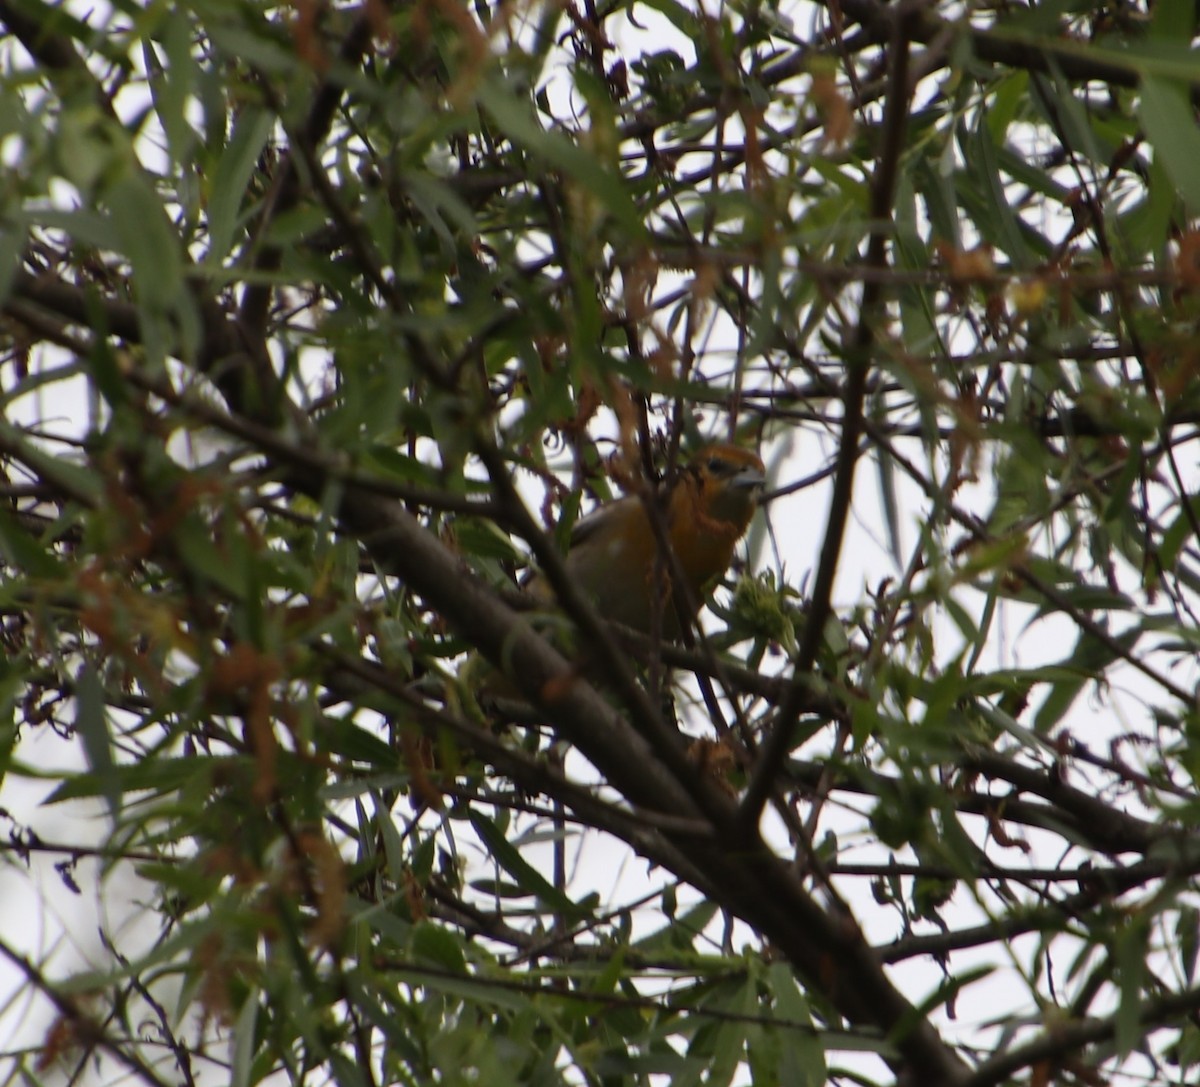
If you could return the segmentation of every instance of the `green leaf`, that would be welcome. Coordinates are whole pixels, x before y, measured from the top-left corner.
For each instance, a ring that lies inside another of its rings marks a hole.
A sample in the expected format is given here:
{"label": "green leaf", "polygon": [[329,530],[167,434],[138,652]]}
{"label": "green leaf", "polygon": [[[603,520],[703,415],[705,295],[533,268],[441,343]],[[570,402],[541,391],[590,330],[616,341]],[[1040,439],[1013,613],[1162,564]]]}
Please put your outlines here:
{"label": "green leaf", "polygon": [[705,1040],[705,1030],[697,1031],[696,1042],[689,1050],[689,1057],[707,1051],[711,1056],[709,1065],[702,1079],[693,1080],[708,1087],[732,1084],[742,1062],[747,1042],[747,1024],[741,1017],[752,1017],[760,1011],[756,994],[756,980],[749,971],[742,981],[718,993],[711,1001],[705,1001],[703,1005],[728,1013],[737,1018],[721,1021]]}
{"label": "green leaf", "polygon": [[1187,503],[1187,509],[1181,510],[1174,520],[1162,534],[1158,556],[1158,560],[1164,570],[1171,571],[1175,569],[1176,562],[1185,542],[1193,537],[1193,526],[1200,518],[1200,498],[1193,496],[1186,496],[1182,501]]}
{"label": "green leaf", "polygon": [[329,752],[383,770],[395,770],[401,765],[398,753],[374,732],[364,728],[345,718],[329,720],[326,735]]}
{"label": "green leaf", "polygon": [[470,207],[463,201],[442,180],[414,170],[404,176],[404,190],[414,204],[449,248],[453,248],[455,235],[473,237],[478,233],[480,228]]}
{"label": "green leaf", "polygon": [[217,165],[208,202],[210,244],[205,260],[213,264],[221,264],[231,251],[240,211],[247,198],[247,188],[275,124],[275,116],[268,111],[256,108],[246,108],[239,116],[230,139]]}
{"label": "green leaf", "polygon": [[89,505],[99,505],[103,494],[103,484],[96,473],[89,468],[59,456],[54,456],[46,452],[34,441],[28,438],[20,429],[0,420],[0,436],[9,447],[18,451],[19,458],[50,487],[62,491],[67,496]]}
{"label": "green leaf", "polygon": [[[177,527],[174,538],[180,554],[193,572],[200,575],[234,599],[243,600],[247,598],[250,556],[239,547],[240,554],[232,556],[217,545],[213,538],[211,528],[196,516],[185,518]],[[241,537],[233,537],[228,543],[246,543]]]}
{"label": "green leaf", "polygon": [[459,517],[453,523],[454,537],[459,548],[465,553],[481,558],[487,558],[514,563],[524,563],[529,557],[513,544],[512,539],[491,520],[475,517]]}
{"label": "green leaf", "polygon": [[122,175],[106,189],[105,197],[122,249],[133,267],[135,292],[140,305],[162,313],[173,311],[184,289],[183,263],[181,253],[181,240],[174,225],[170,222],[156,193],[143,176],[131,171]]}
{"label": "green leaf", "polygon": [[975,218],[980,230],[1004,252],[1008,254],[1013,266],[1022,269],[1031,267],[1035,262],[1025,238],[1025,228],[1013,210],[999,171],[998,151],[986,123],[980,121],[969,144],[969,162],[984,186],[983,203],[976,211]]}
{"label": "green leaf", "polygon": [[495,80],[488,80],[482,88],[479,104],[514,142],[562,171],[575,182],[593,194],[620,225],[636,239],[644,236],[645,230],[641,217],[630,198],[623,179],[601,161],[598,155],[587,152],[559,133],[545,130],[536,123],[533,111],[504,85]]}
{"label": "green leaf", "polygon": [[1060,132],[1063,143],[1078,155],[1085,155],[1092,163],[1107,166],[1117,148],[1112,140],[1101,134],[1093,113],[1085,108],[1078,98],[1075,86],[1052,61],[1053,83],[1042,80],[1039,85],[1039,94],[1033,101],[1045,110],[1048,122]]}
{"label": "green leaf", "polygon": [[[915,180],[929,218],[932,238],[944,240],[955,248],[962,248],[961,229],[952,171],[940,169],[922,158],[914,168]],[[945,154],[953,159],[954,149],[951,141],[947,141]]]}
{"label": "green leaf", "polygon": [[121,794],[146,791],[158,794],[170,793],[201,775],[220,774],[227,767],[238,765],[242,760],[238,758],[215,758],[200,756],[186,758],[170,759],[146,759],[130,764],[111,764],[105,771],[112,780],[107,779],[94,769],[89,773],[75,775],[64,780],[44,802],[50,804],[78,798],[104,796],[106,789],[114,785]]}
{"label": "green leaf", "polygon": [[20,268],[22,258],[27,242],[25,231],[20,229],[2,229],[0,233],[0,305],[9,298],[14,280]]}
{"label": "green leaf", "polygon": [[1195,906],[1181,905],[1175,926],[1176,940],[1181,971],[1189,988],[1194,980],[1198,952],[1200,948],[1200,911]]}
{"label": "green leaf", "polygon": [[83,744],[84,752],[100,795],[104,798],[114,819],[120,814],[122,799],[121,784],[114,763],[103,687],[92,665],[87,663],[78,676],[75,689],[76,711],[76,726]]}
{"label": "green leaf", "polygon": [[397,978],[406,980],[435,992],[455,996],[472,1003],[479,1003],[486,1007],[497,1007],[517,1011],[528,1010],[530,996],[493,983],[484,975],[464,975],[460,977],[448,977],[419,969],[409,970],[400,967],[395,973]]}
{"label": "green leaf", "polygon": [[1132,264],[1149,255],[1161,252],[1168,239],[1177,199],[1161,156],[1156,156],[1147,168],[1148,178],[1140,199],[1118,215],[1115,235],[1122,244],[1122,251],[1127,262]]}
{"label": "green leaf", "polygon": [[[66,567],[54,554],[51,548],[40,544],[12,514],[7,506],[0,506],[0,554],[10,568],[9,579],[17,570],[29,578],[39,579],[49,583],[59,583],[66,578]],[[0,582],[2,588],[15,589],[20,587],[16,579]]]}
{"label": "green leaf", "polygon": [[899,512],[895,482],[895,464],[885,445],[881,443],[876,456],[880,497],[887,533],[890,554],[898,566],[903,564],[900,535]]}
{"label": "green leaf", "polygon": [[257,1046],[256,1037],[256,1029],[259,1006],[258,990],[252,990],[240,1010],[233,1028],[233,1046],[231,1076],[231,1087],[249,1087],[253,1082],[251,1071]]}
{"label": "green leaf", "polygon": [[641,1083],[653,1076],[667,1077],[666,1082],[673,1084],[695,1083],[697,1077],[703,1074],[707,1062],[703,1059],[690,1058],[668,1049],[645,1053],[618,1052],[612,1051],[604,1053],[594,1064],[594,1073],[606,1082]]}
{"label": "green leaf", "polygon": [[[781,1056],[779,1082],[802,1087],[822,1087],[829,1082],[825,1050],[815,1030],[788,1029],[786,1033],[787,1041]],[[767,967],[766,976],[776,1013],[790,1024],[812,1024],[811,1013],[806,999],[789,964],[775,961]]]}
{"label": "green leaf", "polygon": [[1192,216],[1200,215],[1200,132],[1196,128],[1194,112],[1188,96],[1188,84],[1148,75],[1143,75],[1138,114],[1155,154],[1156,161],[1161,161]]}
{"label": "green leaf", "polygon": [[93,208],[80,208],[68,211],[35,208],[27,211],[21,216],[21,222],[32,227],[39,226],[49,230],[60,230],[69,235],[75,244],[89,246],[99,249],[120,250],[119,236],[111,217],[103,214]]}
{"label": "green leaf", "polygon": [[422,921],[414,926],[411,936],[411,951],[416,959],[441,967],[453,973],[466,975],[467,971],[467,963],[459,939],[443,926],[427,921]]}
{"label": "green leaf", "polygon": [[1123,927],[1116,934],[1114,951],[1119,995],[1119,1004],[1115,1019],[1115,1031],[1114,1042],[1119,1055],[1124,1056],[1132,1052],[1139,1044],[1141,1037],[1140,1021],[1142,1005],[1142,990],[1146,974],[1144,929],[1141,924],[1134,922]]}
{"label": "green leaf", "polygon": [[1092,681],[1091,677],[1081,676],[1055,683],[1050,689],[1042,703],[1034,719],[1033,728],[1037,734],[1044,736],[1062,719],[1086,684]]}
{"label": "green leaf", "polygon": [[668,19],[683,36],[685,40],[691,39],[699,31],[699,21],[696,9],[689,5],[679,3],[675,0],[642,0],[646,7],[658,12]]}
{"label": "green leaf", "polygon": [[1149,7],[1151,15],[1149,37],[1172,44],[1193,41],[1195,26],[1195,4],[1190,0],[1160,0]]}
{"label": "green leaf", "polygon": [[[1016,122],[1028,104],[1030,77],[1027,71],[1018,69],[1001,78],[992,86],[987,108],[982,120],[987,124],[993,143],[999,148],[1003,148],[1011,125]],[[1030,170],[1039,179],[1044,179],[1048,176],[1044,171]]]}
{"label": "green leaf", "polygon": [[187,120],[187,111],[199,78],[199,66],[193,53],[192,34],[187,15],[178,10],[167,10],[159,36],[169,64],[165,69],[159,62],[158,55],[149,39],[143,39],[142,58],[147,70],[151,75],[149,83],[157,114],[165,132],[172,162],[180,164],[192,161],[197,136]]}
{"label": "green leaf", "polygon": [[20,737],[20,729],[14,712],[15,700],[24,686],[21,674],[15,669],[10,669],[0,676],[0,788],[2,788],[10,768],[13,764],[12,757]]}
{"label": "green leaf", "polygon": [[545,905],[576,920],[586,917],[587,912],[551,884],[541,873],[522,858],[517,850],[507,839],[495,823],[477,810],[472,810],[470,817],[472,825],[489,850],[493,860],[516,880],[525,893],[534,895]]}
{"label": "green leaf", "polygon": [[642,954],[651,955],[661,952],[674,951],[691,947],[696,939],[719,912],[719,907],[715,902],[705,899],[688,909],[670,923],[650,934],[636,941],[633,946]]}
{"label": "green leaf", "polygon": [[[372,903],[366,904],[356,901],[354,915],[356,922],[362,922],[370,926],[379,936],[378,947],[383,950],[400,952],[409,948],[413,924],[399,914],[397,905],[393,903]],[[407,869],[402,865],[396,883],[400,885]]]}

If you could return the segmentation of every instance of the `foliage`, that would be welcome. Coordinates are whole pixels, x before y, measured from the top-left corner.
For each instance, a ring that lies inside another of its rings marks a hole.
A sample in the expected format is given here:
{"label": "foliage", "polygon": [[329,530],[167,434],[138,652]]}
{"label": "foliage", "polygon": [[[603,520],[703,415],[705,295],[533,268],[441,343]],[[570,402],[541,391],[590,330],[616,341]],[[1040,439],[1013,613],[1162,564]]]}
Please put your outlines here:
{"label": "foliage", "polygon": [[[1192,4],[675,3],[263,4],[250,0],[92,7],[0,0],[2,83],[0,529],[0,762],[8,887],[22,876],[64,927],[48,945],[6,924],[0,954],[26,1003],[10,1003],[12,1080],[90,1071],[99,1082],[578,1083],[1073,1082],[1194,1080],[1200,1056],[1195,828],[1200,742],[1194,695],[1200,548],[1194,446],[1200,409],[1200,137]],[[622,489],[648,497],[706,437],[760,447],[776,488],[739,564],[681,646],[609,630],[569,591],[560,614],[531,617],[516,582],[531,553],[550,569],[574,519]],[[69,918],[83,889],[101,908],[99,942]],[[557,650],[572,644],[595,663],[577,670]]]}

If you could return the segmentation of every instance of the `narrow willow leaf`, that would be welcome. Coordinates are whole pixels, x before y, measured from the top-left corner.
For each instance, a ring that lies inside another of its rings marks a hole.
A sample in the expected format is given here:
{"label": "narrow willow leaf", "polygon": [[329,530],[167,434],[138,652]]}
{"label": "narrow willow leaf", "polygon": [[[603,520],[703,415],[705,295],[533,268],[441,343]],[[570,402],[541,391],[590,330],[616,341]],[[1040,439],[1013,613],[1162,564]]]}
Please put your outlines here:
{"label": "narrow willow leaf", "polygon": [[1157,160],[1161,160],[1167,172],[1187,206],[1190,216],[1200,214],[1200,134],[1195,125],[1194,113],[1188,97],[1188,85],[1155,76],[1143,75],[1138,113]]}
{"label": "narrow willow leaf", "polygon": [[251,990],[238,1014],[233,1030],[233,1050],[230,1082],[232,1087],[250,1087],[254,1081],[252,1077],[252,1067],[256,1047],[256,1027],[258,1015],[259,998],[257,990]]}
{"label": "narrow willow leaf", "polygon": [[217,165],[208,204],[210,242],[207,260],[213,263],[222,263],[231,251],[240,212],[246,200],[246,191],[275,123],[274,116],[266,110],[247,108],[238,117],[233,133]]}
{"label": "narrow willow leaf", "polygon": [[114,819],[120,814],[122,800],[121,785],[113,757],[104,689],[93,667],[87,663],[81,671],[76,683],[75,696],[77,709],[76,724],[92,774],[97,783],[99,793],[105,800]]}

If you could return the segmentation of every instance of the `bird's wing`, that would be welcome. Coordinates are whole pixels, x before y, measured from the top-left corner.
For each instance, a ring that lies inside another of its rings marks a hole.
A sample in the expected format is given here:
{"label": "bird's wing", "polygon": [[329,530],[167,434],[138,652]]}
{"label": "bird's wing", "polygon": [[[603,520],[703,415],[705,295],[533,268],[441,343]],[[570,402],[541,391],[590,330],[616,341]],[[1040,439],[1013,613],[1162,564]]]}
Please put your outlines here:
{"label": "bird's wing", "polygon": [[606,530],[613,527],[617,522],[631,513],[633,504],[641,501],[633,496],[625,496],[616,500],[597,507],[575,522],[571,529],[569,538],[568,549],[572,550],[605,534]]}
{"label": "bird's wing", "polygon": [[[616,525],[635,511],[633,506],[641,501],[633,496],[625,496],[616,500],[603,504],[577,520],[571,527],[567,548],[568,569],[576,567],[583,556],[587,556],[596,544],[603,544],[607,537],[617,538]],[[520,583],[521,587],[541,595],[549,595],[549,584],[538,569],[529,570]]]}

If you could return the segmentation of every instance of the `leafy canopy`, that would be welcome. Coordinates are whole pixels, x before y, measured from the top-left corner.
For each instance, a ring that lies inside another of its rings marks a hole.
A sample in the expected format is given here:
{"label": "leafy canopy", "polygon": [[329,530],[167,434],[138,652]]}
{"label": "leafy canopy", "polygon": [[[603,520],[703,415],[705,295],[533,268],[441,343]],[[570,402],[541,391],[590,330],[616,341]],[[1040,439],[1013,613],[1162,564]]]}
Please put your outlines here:
{"label": "leafy canopy", "polygon": [[[100,1082],[575,1083],[1188,1082],[1198,1058],[1196,607],[1200,145],[1192,4],[759,3],[263,4],[250,0],[98,7],[0,0],[0,397],[0,707],[4,882],[51,938],[6,925],[0,946],[10,990],[7,1057],[24,1077],[87,1073]],[[560,552],[577,517],[624,490],[648,502],[705,439],[760,449],[775,492],[698,628],[676,645],[608,629],[563,571]],[[534,560],[558,591],[561,610],[530,614],[516,580]]]}

